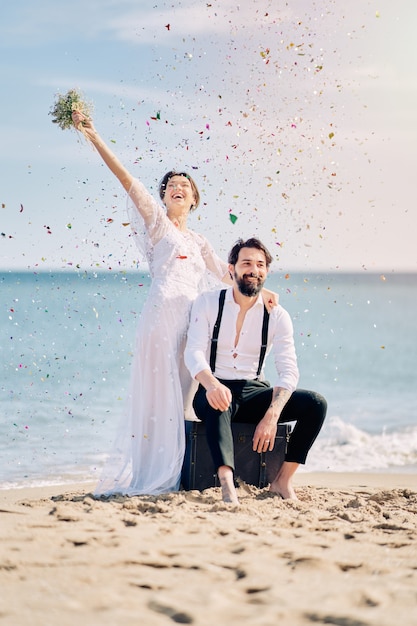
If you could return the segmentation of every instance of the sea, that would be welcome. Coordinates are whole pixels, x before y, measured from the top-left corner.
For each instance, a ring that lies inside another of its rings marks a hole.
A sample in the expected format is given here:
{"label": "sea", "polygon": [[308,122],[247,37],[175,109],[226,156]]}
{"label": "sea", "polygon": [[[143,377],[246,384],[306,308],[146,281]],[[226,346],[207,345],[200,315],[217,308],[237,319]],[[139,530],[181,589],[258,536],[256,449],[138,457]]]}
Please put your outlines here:
{"label": "sea", "polygon": [[[0,489],[97,481],[124,409],[129,381],[135,330],[150,283],[149,275],[140,269],[136,271],[86,271],[0,272]],[[267,286],[279,293],[280,302],[292,316],[300,374],[299,387],[319,391],[328,400],[328,414],[323,428],[308,457],[304,472],[417,473],[417,273],[363,273],[272,273],[268,278]],[[271,358],[266,365],[266,377],[274,375]]]}

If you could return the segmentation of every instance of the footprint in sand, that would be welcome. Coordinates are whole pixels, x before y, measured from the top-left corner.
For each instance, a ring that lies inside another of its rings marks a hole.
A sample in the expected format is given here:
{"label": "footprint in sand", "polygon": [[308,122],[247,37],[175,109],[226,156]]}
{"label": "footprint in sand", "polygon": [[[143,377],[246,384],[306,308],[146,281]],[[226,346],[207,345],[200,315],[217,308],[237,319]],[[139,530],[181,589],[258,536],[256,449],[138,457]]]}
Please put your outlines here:
{"label": "footprint in sand", "polygon": [[328,624],[336,626],[369,626],[369,623],[350,617],[338,615],[321,615],[317,613],[307,613],[304,617],[312,622],[322,624]]}
{"label": "footprint in sand", "polygon": [[148,605],[150,609],[154,611],[168,616],[172,621],[176,623],[187,624],[192,624],[194,621],[192,617],[187,613],[178,610],[173,607],[154,601],[150,601]]}

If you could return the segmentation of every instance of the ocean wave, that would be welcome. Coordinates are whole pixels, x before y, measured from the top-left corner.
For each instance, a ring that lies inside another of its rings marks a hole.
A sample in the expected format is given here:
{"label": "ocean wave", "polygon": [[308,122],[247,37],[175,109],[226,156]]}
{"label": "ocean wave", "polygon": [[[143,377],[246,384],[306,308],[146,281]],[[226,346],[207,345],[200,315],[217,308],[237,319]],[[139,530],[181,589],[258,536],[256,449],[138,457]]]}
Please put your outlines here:
{"label": "ocean wave", "polygon": [[[417,425],[389,432],[387,428],[376,434],[370,434],[343,420],[339,417],[330,417],[326,421],[321,433],[312,447],[305,466],[300,467],[300,472],[360,472],[417,473]],[[81,429],[74,441],[62,446],[62,438],[60,454],[54,449],[39,448],[39,442],[28,439],[20,443],[16,440],[12,446],[0,446],[0,489],[85,482],[96,482],[106,455],[97,451],[85,450],[80,455],[81,443],[86,441],[85,432]],[[109,446],[102,443],[98,446],[103,450]],[[79,452],[79,458],[75,453],[75,448]]]}
{"label": "ocean wave", "polygon": [[385,430],[378,434],[370,434],[351,424],[344,422],[340,417],[330,417],[311,450],[305,467],[305,471],[336,472],[378,471],[384,470],[391,471],[409,471],[417,466],[417,427],[409,427],[391,433]]}

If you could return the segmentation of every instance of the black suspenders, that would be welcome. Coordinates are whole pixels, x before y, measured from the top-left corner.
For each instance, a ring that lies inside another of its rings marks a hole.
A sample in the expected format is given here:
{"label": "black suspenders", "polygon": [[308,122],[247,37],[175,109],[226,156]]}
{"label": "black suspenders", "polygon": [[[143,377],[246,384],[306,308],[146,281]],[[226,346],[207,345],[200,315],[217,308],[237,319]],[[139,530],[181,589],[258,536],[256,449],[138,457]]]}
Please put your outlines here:
{"label": "black suspenders", "polygon": [[215,369],[215,365],[217,350],[217,345],[220,326],[223,311],[226,292],[226,289],[221,289],[219,296],[219,305],[217,318],[213,329],[213,333],[211,341],[210,362],[210,368],[213,373]]}
{"label": "black suspenders", "polygon": [[264,304],[263,324],[262,327],[262,340],[260,354],[258,367],[257,374],[256,378],[258,378],[261,372],[262,367],[266,353],[268,337],[269,314]]}
{"label": "black suspenders", "polygon": [[[220,290],[219,299],[219,306],[217,318],[213,329],[213,333],[211,341],[210,360],[210,367],[212,372],[214,372],[216,359],[218,338],[221,320],[225,301],[226,289]],[[264,310],[262,330],[262,340],[259,361],[256,378],[258,378],[261,372],[266,352],[268,335],[269,313],[264,305]]]}

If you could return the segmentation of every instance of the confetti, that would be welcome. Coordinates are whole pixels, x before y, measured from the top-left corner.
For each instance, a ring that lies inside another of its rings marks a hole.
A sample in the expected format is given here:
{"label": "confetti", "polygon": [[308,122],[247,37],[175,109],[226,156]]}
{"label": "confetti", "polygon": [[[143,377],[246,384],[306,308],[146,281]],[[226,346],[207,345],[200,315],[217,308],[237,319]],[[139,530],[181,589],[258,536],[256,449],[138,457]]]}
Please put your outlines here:
{"label": "confetti", "polygon": [[233,225],[234,224],[235,224],[238,218],[237,216],[231,213],[229,214],[229,218]]}

